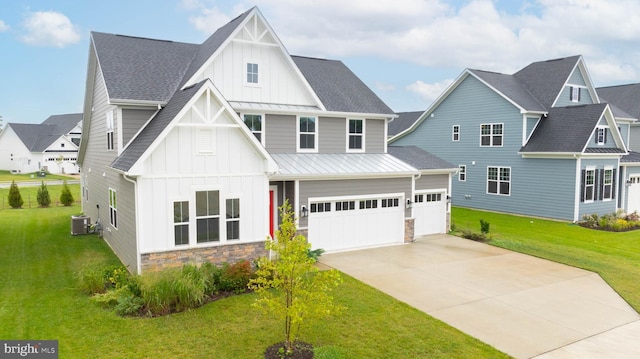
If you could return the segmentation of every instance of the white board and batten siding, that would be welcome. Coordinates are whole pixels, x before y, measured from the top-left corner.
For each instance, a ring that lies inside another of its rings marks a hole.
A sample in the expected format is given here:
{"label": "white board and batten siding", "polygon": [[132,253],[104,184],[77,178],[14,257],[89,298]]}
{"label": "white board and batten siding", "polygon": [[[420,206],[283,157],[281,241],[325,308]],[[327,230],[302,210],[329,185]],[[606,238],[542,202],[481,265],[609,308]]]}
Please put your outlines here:
{"label": "white board and batten siding", "polygon": [[[236,198],[240,199],[240,240],[233,240],[234,244],[245,242],[263,241],[268,234],[268,189],[267,162],[251,144],[242,130],[225,112],[210,126],[202,126],[202,118],[191,109],[181,118],[179,122],[153,150],[151,154],[144,162],[144,175],[138,179],[139,197],[146,199],[139,202],[140,227],[140,253],[147,253],[203,246],[222,245],[226,243],[225,229],[225,199]],[[195,244],[195,191],[220,190],[220,241],[200,244]],[[173,205],[174,201],[188,201],[190,217],[190,245],[175,246],[173,224]],[[213,131],[213,151],[203,153],[199,147],[199,134],[201,130]],[[199,109],[199,113],[205,114],[206,94],[193,105]],[[212,102],[211,113],[216,113],[220,105]],[[200,126],[183,126],[179,124],[199,124]]]}

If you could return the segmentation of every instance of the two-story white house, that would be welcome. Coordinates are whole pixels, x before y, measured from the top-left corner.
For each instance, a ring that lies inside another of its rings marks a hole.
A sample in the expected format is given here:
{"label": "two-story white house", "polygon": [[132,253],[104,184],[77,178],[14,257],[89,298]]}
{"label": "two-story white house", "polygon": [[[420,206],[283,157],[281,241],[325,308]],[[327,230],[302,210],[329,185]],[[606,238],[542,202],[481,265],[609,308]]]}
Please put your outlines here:
{"label": "two-story white house", "polygon": [[264,242],[279,225],[278,207],[288,200],[299,219],[299,229],[307,234],[312,246],[330,251],[402,243],[420,235],[446,232],[448,224],[450,181],[454,166],[414,147],[391,149],[386,146],[387,123],[395,118],[395,113],[340,61],[291,56],[255,6],[220,28],[201,45],[93,32],[91,38],[84,111],[84,129],[79,159],[82,170],[83,212],[103,224],[105,240],[131,271],[138,273],[187,263],[234,261],[265,256]]}

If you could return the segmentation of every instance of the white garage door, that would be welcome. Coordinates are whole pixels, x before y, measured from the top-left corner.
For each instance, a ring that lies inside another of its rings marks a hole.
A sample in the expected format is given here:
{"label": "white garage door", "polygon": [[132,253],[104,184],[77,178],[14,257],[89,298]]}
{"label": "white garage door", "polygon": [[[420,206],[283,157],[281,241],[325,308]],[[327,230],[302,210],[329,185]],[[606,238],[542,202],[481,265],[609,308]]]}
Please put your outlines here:
{"label": "white garage door", "polygon": [[314,249],[321,248],[327,251],[333,251],[400,243],[404,241],[404,198],[402,194],[395,194],[383,197],[349,198],[343,198],[331,200],[321,199],[310,199],[309,206],[308,229],[308,239]]}
{"label": "white garage door", "polygon": [[632,213],[636,211],[640,214],[640,176],[634,176],[630,178],[630,184],[628,188],[628,213]]}
{"label": "white garage door", "polygon": [[420,192],[416,192],[412,209],[415,220],[414,225],[414,236],[419,236],[446,232],[446,212],[447,208],[445,192],[430,193]]}

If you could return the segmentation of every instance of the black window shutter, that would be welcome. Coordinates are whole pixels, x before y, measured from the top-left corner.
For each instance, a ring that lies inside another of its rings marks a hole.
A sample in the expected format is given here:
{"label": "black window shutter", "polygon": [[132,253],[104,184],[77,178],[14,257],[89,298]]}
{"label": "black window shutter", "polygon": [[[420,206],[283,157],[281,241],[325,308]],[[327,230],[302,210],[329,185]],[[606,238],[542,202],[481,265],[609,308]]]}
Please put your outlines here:
{"label": "black window shutter", "polygon": [[616,169],[613,169],[612,174],[612,199],[614,199],[616,198],[615,193],[616,195],[616,184],[617,180],[616,175]]}
{"label": "black window shutter", "polygon": [[598,142],[599,134],[599,130],[600,129],[596,128],[594,139],[594,143],[597,144]]}
{"label": "black window shutter", "polygon": [[580,202],[584,202],[585,198],[585,175],[586,171],[582,169],[581,174],[581,187]]}
{"label": "black window shutter", "polygon": [[573,101],[573,87],[570,86],[569,88],[570,96],[570,101]]}
{"label": "black window shutter", "polygon": [[578,88],[578,102],[580,101],[581,97],[581,88]]}
{"label": "black window shutter", "polygon": [[605,129],[603,129],[604,135],[604,142],[606,145],[607,141],[607,132],[609,132]]}

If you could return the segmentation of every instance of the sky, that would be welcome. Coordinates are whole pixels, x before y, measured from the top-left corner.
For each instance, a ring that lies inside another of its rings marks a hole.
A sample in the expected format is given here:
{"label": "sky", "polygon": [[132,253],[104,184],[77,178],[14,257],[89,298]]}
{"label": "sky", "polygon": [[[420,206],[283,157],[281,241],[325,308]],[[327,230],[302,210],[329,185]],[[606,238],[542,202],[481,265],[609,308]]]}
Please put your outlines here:
{"label": "sky", "polygon": [[576,55],[583,55],[594,85],[601,86],[640,82],[640,0],[289,0],[218,1],[214,0],[0,0],[0,114],[5,122],[40,123],[50,115],[81,112],[84,99],[90,32],[97,31],[200,44],[217,29],[238,15],[254,6],[258,7],[290,54],[341,60],[396,112],[425,110],[467,67],[510,74],[532,62]]}

